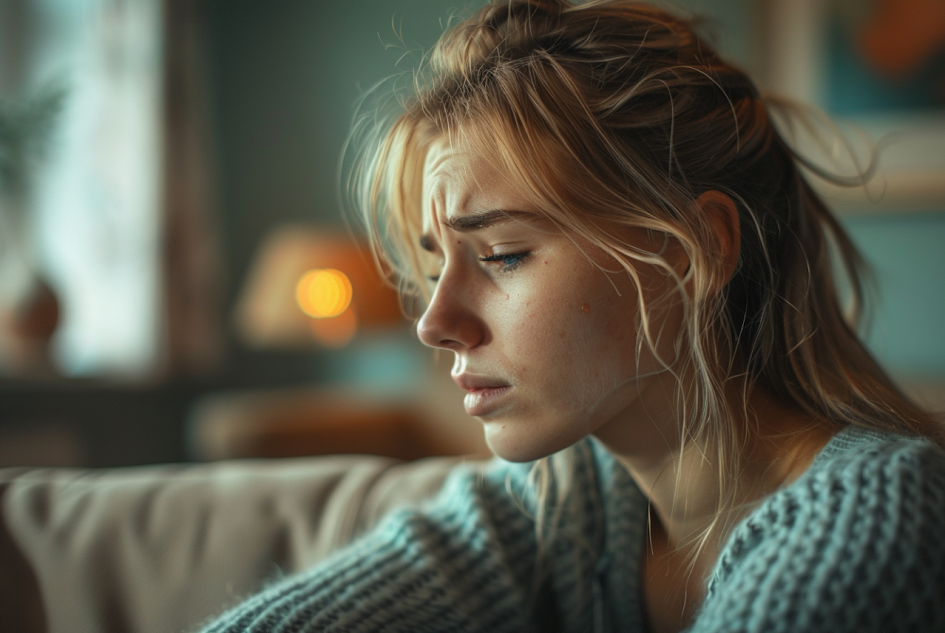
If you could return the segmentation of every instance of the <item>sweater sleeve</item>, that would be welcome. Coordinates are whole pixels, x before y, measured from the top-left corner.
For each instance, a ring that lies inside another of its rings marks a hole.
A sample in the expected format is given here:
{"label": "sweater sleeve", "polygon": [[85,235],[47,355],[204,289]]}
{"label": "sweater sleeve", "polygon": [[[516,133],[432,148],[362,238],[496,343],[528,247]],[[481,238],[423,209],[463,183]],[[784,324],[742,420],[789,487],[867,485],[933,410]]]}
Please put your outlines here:
{"label": "sweater sleeve", "polygon": [[311,570],[283,580],[226,613],[205,629],[205,633],[266,632],[430,632],[443,631],[494,632],[531,630],[527,594],[535,560],[534,522],[506,490],[510,480],[522,476],[523,468],[500,463],[485,473],[465,468],[451,475],[435,503],[424,510],[408,509],[395,513],[374,530]]}
{"label": "sweater sleeve", "polygon": [[693,633],[747,632],[874,633],[945,631],[945,454],[924,441],[901,439],[868,445],[812,469],[792,485],[769,498],[733,532],[718,561],[705,601],[691,629]]}

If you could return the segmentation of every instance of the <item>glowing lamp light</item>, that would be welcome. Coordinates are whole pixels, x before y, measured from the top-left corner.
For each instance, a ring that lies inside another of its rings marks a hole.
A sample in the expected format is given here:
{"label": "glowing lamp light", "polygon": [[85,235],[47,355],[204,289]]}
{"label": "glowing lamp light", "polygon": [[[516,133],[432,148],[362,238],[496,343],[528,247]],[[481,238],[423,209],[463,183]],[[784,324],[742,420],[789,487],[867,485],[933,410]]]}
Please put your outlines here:
{"label": "glowing lamp light", "polygon": [[337,317],[346,311],[352,301],[352,286],[348,277],[341,271],[334,269],[318,269],[306,271],[296,285],[296,300],[303,312],[312,318],[321,319]]}
{"label": "glowing lamp light", "polygon": [[352,241],[350,237],[331,233],[316,227],[301,225],[286,225],[274,229],[264,238],[250,268],[234,312],[234,324],[242,342],[254,348],[308,349],[312,346],[337,348],[346,345],[360,331],[372,331],[403,326],[399,299],[395,291],[385,285],[364,245]]}

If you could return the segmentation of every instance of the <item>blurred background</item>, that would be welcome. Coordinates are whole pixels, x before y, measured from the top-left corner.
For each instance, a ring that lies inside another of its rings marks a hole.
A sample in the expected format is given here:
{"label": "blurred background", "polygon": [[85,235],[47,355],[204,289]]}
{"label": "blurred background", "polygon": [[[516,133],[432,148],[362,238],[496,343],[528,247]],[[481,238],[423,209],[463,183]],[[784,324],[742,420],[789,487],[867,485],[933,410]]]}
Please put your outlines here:
{"label": "blurred background", "polygon": [[[411,68],[452,16],[477,5],[448,0],[351,0],[347,2],[215,0],[0,0],[0,465],[111,466],[235,457],[364,452],[404,457],[483,452],[481,430],[462,410],[460,393],[434,358],[416,343],[392,292],[383,286],[341,219],[338,166],[356,101],[376,83]],[[861,160],[869,139],[893,138],[876,179],[856,190],[821,187],[876,271],[879,292],[867,338],[870,346],[902,384],[928,405],[945,410],[945,333],[937,320],[945,313],[945,5],[939,0],[688,0],[663,5],[707,17],[706,30],[722,52],[749,70],[763,87],[824,109],[847,135]],[[842,146],[817,147],[813,136],[797,129],[796,146],[829,169],[855,174],[858,166]]]}

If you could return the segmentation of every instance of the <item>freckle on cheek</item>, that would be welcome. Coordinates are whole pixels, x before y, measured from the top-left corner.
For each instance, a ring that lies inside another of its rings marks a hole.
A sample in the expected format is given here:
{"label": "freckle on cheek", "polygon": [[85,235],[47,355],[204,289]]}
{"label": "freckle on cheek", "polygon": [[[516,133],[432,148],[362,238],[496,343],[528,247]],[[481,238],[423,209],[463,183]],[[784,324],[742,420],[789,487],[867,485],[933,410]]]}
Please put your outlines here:
{"label": "freckle on cheek", "polygon": [[586,314],[590,312],[590,304],[588,303],[584,303],[581,308],[582,312]]}

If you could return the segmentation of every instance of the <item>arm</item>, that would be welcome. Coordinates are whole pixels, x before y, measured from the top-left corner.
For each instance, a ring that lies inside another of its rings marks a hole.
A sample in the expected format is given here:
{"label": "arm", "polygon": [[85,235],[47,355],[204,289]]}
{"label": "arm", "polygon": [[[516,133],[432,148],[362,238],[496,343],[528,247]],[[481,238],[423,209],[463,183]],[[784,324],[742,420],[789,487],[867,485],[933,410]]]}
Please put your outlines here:
{"label": "arm", "polygon": [[388,518],[379,528],[333,556],[314,569],[282,581],[229,612],[208,627],[206,633],[265,631],[525,631],[530,630],[528,601],[535,560],[534,523],[506,492],[506,478],[524,469],[502,464],[481,475],[475,469],[461,469],[452,475],[435,503],[428,510],[403,510]]}

